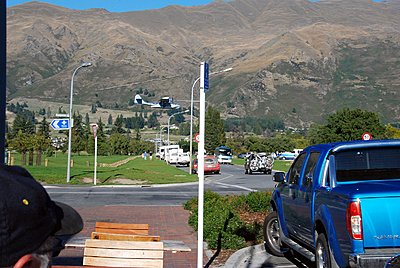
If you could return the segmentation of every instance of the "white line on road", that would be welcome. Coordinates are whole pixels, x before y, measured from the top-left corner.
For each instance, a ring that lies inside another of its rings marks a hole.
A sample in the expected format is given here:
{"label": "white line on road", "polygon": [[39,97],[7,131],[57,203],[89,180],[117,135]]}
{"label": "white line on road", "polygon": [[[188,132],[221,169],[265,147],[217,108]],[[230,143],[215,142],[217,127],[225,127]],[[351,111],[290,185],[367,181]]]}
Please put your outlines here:
{"label": "white line on road", "polygon": [[222,185],[228,187],[238,188],[241,189],[246,190],[252,192],[257,192],[257,190],[241,186],[237,185],[226,184],[224,183],[218,182],[214,182],[215,184]]}

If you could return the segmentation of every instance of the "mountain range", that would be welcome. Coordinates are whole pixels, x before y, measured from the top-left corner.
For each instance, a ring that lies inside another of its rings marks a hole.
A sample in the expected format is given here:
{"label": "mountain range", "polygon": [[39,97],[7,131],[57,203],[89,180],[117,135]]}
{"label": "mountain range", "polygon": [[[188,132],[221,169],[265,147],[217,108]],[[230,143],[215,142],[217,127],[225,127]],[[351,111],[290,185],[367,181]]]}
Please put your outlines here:
{"label": "mountain range", "polygon": [[[91,62],[93,66],[80,69],[74,80],[74,103],[90,105],[100,103],[105,107],[131,108],[131,101],[139,89],[144,89],[148,95],[143,97],[153,101],[165,96],[170,96],[184,107],[188,107],[193,83],[199,75],[200,62],[207,61],[210,65],[210,73],[232,67],[232,71],[210,77],[210,89],[206,95],[207,104],[216,107],[224,118],[240,118],[248,116],[281,119],[289,127],[308,127],[312,122],[321,123],[326,115],[345,107],[365,109],[379,113],[384,122],[400,122],[400,1],[395,0],[378,2],[367,0],[323,0],[316,2],[305,0],[235,0],[231,1],[216,1],[211,4],[193,7],[169,6],[161,9],[130,12],[112,12],[102,9],[74,10],[39,2],[32,2],[15,6],[7,9],[7,97],[9,101],[19,97],[64,103],[69,103],[71,76],[74,70],[83,62]],[[196,89],[195,98],[199,95]]]}

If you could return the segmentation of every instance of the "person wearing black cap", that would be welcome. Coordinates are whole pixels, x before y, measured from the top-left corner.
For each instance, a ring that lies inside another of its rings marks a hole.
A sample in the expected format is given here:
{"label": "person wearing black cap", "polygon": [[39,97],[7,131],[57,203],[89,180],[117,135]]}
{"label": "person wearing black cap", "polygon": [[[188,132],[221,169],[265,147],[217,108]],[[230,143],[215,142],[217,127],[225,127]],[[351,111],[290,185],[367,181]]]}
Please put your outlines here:
{"label": "person wearing black cap", "polygon": [[52,201],[43,186],[39,183],[24,169],[20,167],[0,165],[0,267],[27,268],[38,268],[51,267],[51,257],[56,256],[63,247],[66,241],[74,235],[82,230],[83,226],[83,221],[79,214],[71,207],[65,204]]}

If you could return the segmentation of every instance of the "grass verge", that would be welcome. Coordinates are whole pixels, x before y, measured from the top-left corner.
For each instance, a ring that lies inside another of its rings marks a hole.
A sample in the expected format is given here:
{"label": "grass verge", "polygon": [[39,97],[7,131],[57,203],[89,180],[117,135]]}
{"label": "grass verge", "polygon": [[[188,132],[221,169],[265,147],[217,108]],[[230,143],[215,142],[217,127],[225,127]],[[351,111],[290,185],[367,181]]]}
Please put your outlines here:
{"label": "grass verge", "polygon": [[[191,175],[184,171],[173,166],[168,165],[163,161],[153,158],[153,160],[145,160],[139,157],[118,166],[111,166],[110,164],[125,160],[129,156],[116,156],[98,156],[97,181],[97,185],[118,184],[158,184],[175,183],[194,182],[198,180],[196,175]],[[66,184],[67,162],[67,154],[60,153],[55,156],[43,158],[43,162],[41,166],[29,165],[24,166],[37,180],[47,184]],[[94,175],[94,156],[78,155],[73,155],[73,167],[71,167],[71,184],[92,184]],[[15,165],[21,165],[21,154],[13,154]],[[44,165],[47,158],[47,166]]]}

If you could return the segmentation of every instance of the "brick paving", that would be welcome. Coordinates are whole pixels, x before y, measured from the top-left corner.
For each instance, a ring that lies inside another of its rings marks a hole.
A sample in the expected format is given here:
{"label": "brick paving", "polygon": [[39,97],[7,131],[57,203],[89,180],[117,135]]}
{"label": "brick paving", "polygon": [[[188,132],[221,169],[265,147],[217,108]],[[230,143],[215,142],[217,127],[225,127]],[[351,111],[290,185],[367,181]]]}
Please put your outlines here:
{"label": "brick paving", "polygon": [[[85,224],[84,228],[79,235],[89,237],[92,231],[94,231],[95,222],[100,221],[104,221],[124,223],[140,223],[149,224],[149,235],[157,235],[161,237],[161,240],[174,240],[181,241],[192,250],[189,252],[178,252],[164,251],[164,268],[193,268],[197,266],[197,233],[188,224],[189,211],[184,210],[182,206],[99,206],[97,207],[74,208],[81,214]],[[53,259],[53,267],[57,268],[66,267],[72,268],[82,266],[83,257],[83,249],[64,249],[59,256]],[[208,261],[204,252],[204,265]]]}

